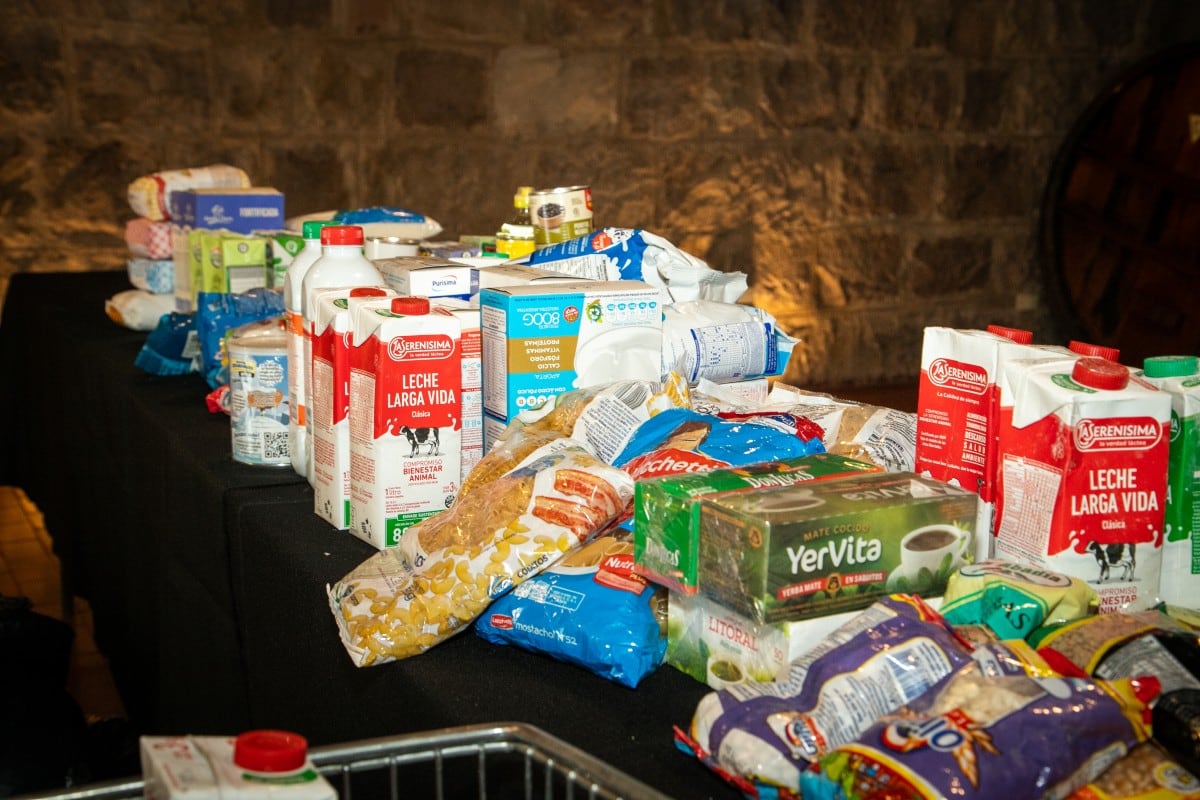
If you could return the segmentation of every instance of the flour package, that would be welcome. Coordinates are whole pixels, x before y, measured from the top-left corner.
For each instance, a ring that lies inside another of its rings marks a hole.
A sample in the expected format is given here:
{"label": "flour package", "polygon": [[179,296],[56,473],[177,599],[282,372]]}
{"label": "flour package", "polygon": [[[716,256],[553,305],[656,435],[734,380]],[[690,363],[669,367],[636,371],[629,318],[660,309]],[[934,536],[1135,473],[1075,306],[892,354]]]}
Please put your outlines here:
{"label": "flour package", "polygon": [[676,370],[694,384],[703,378],[720,383],[745,381],[780,375],[785,371],[797,341],[779,329],[774,317],[766,311],[747,305],[706,300],[692,300],[665,306],[663,330],[663,374]]}

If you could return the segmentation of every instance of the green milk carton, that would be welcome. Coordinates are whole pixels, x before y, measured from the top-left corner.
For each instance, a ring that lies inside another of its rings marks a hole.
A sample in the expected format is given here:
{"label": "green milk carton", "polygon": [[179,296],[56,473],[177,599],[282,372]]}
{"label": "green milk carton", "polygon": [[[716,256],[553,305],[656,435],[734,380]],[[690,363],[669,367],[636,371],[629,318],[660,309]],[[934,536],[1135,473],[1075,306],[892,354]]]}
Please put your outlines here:
{"label": "green milk carton", "polygon": [[789,485],[856,474],[882,471],[879,466],[838,455],[822,453],[785,460],[705,472],[665,476],[638,481],[635,487],[634,512],[634,571],[646,578],[681,593],[694,594],[697,590],[697,568],[699,552],[699,501],[701,497]]}
{"label": "green milk carton", "polygon": [[207,250],[208,257],[204,265],[203,283],[204,291],[219,293],[243,293],[254,288],[268,287],[268,247],[265,239],[223,232],[212,242],[206,238],[206,245],[212,244],[212,249]]}
{"label": "green milk carton", "polygon": [[973,559],[978,496],[973,492],[909,472],[868,474],[757,491],[702,498],[699,518],[700,542],[698,583],[701,593],[759,623],[804,619],[863,608],[893,591],[941,597],[951,571]]}
{"label": "green milk carton", "polygon": [[1143,377],[1154,386],[1170,394],[1172,403],[1164,529],[1163,561],[1159,596],[1167,604],[1193,609],[1200,598],[1200,480],[1196,480],[1200,472],[1200,360],[1195,356],[1162,356],[1145,359]]}

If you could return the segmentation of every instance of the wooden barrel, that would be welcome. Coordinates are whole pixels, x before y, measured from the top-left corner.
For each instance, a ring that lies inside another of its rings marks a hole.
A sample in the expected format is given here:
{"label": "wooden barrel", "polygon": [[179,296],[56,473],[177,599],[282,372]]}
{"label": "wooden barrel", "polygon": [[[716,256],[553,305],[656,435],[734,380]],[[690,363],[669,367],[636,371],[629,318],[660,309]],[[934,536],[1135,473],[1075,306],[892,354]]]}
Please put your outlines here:
{"label": "wooden barrel", "polygon": [[1072,129],[1057,157],[1043,198],[1040,242],[1048,299],[1071,337],[1120,348],[1122,362],[1138,368],[1146,356],[1200,353],[1200,43],[1188,43],[1147,58],[1124,73],[1093,101]]}

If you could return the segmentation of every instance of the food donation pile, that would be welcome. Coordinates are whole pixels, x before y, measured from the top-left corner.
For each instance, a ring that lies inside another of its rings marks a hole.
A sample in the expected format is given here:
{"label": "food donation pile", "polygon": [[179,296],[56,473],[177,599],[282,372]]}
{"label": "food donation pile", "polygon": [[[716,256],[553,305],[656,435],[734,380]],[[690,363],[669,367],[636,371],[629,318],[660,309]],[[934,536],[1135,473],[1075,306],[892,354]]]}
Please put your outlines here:
{"label": "food donation pile", "polygon": [[[187,363],[191,338],[202,344],[191,363],[217,390],[228,380],[235,459],[293,469],[311,481],[318,516],[379,550],[326,590],[337,633],[354,664],[365,667],[416,656],[462,631],[564,660],[631,688],[664,663],[713,688],[675,731],[676,743],[749,796],[840,798],[1027,797],[1200,797],[1200,640],[1199,368],[1195,356],[1163,356],[1130,370],[1113,349],[1086,343],[1036,344],[1028,330],[926,328],[915,414],[806,391],[780,380],[797,343],[766,310],[737,302],[747,288],[744,274],[718,271],[648,230],[591,227],[591,194],[584,186],[517,194],[538,212],[501,229],[509,252],[489,251],[485,237],[420,244],[417,255],[381,255],[371,234],[435,236],[441,225],[399,208],[321,214],[300,223],[304,246],[276,279],[242,292],[227,282],[196,291],[195,271],[174,269],[177,310],[162,317],[138,360],[147,370]],[[533,227],[533,251],[510,249]]]}

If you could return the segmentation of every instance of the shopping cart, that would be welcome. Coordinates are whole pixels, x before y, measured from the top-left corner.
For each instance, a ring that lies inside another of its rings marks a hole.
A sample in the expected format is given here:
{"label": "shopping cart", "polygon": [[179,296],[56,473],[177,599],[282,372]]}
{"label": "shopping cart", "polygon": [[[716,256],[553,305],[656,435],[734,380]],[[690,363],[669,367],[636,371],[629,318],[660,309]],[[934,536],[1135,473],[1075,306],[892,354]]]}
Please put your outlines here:
{"label": "shopping cart", "polygon": [[[385,798],[456,800],[461,798],[547,800],[671,800],[666,795],[638,781],[584,751],[536,727],[522,723],[499,723],[456,727],[310,748],[309,755],[314,765],[337,788],[341,800]],[[12,800],[114,800],[142,797],[144,784],[138,777],[24,796]]]}

